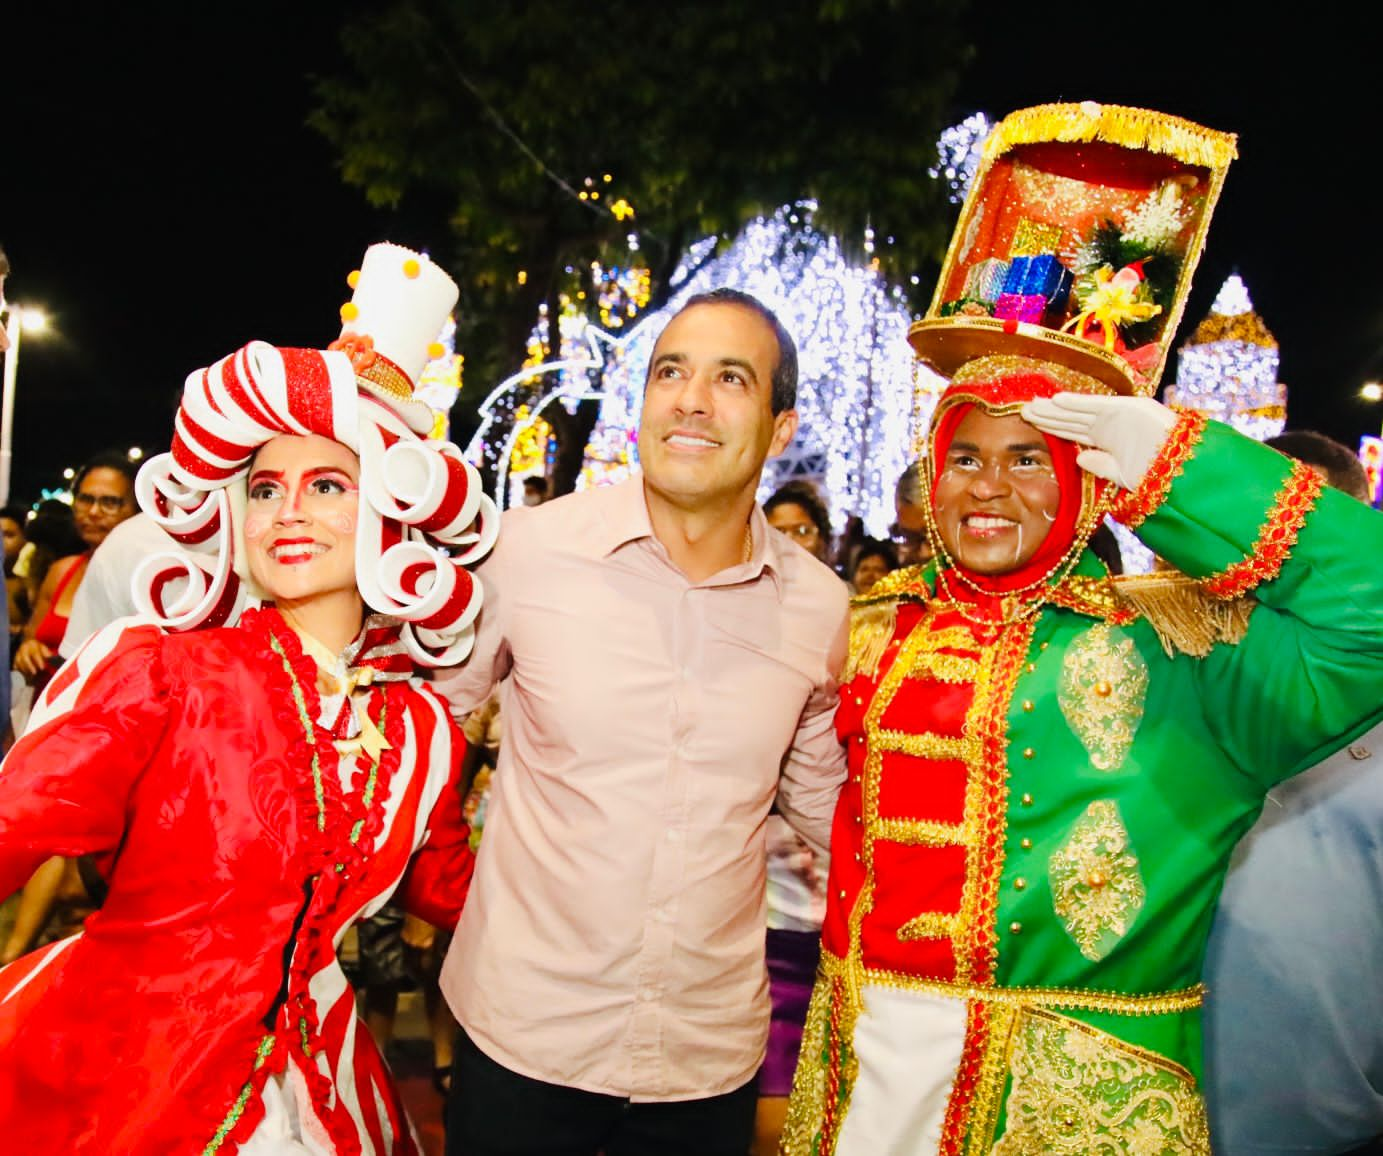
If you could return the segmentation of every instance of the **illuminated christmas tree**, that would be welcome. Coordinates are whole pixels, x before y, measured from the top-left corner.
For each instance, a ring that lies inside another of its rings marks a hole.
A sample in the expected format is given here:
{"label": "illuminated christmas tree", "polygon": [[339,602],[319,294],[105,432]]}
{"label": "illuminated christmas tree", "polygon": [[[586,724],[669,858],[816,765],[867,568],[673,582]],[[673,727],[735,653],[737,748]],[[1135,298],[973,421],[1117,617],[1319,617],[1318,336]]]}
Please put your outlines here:
{"label": "illuminated christmas tree", "polygon": [[1286,415],[1286,387],[1278,381],[1279,345],[1253,307],[1246,287],[1238,274],[1232,274],[1221,288],[1209,315],[1200,323],[1190,341],[1179,349],[1177,381],[1164,389],[1164,401],[1173,407],[1199,411],[1261,441],[1282,431]]}

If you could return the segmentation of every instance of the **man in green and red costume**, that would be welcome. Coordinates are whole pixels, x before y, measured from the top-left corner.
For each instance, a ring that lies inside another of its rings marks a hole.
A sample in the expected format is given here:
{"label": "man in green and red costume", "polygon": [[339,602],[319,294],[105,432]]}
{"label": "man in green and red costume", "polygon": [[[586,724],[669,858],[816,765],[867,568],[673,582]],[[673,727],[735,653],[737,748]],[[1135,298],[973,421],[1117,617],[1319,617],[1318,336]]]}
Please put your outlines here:
{"label": "man in green and red costume", "polygon": [[[1226,428],[1137,395],[1148,381],[1033,328],[987,326],[984,319],[914,326],[914,345],[952,379],[933,416],[927,453],[933,562],[896,573],[857,601],[836,729],[848,748],[849,774],[835,819],[821,973],[813,996],[783,1146],[793,1156],[959,1153],[1210,1152],[1200,1083],[1202,954],[1230,854],[1273,785],[1377,722],[1383,665],[1383,585],[1370,544],[1383,541],[1383,516],[1324,487],[1313,471]],[[1109,511],[1180,573],[1113,581],[1086,543]]]}

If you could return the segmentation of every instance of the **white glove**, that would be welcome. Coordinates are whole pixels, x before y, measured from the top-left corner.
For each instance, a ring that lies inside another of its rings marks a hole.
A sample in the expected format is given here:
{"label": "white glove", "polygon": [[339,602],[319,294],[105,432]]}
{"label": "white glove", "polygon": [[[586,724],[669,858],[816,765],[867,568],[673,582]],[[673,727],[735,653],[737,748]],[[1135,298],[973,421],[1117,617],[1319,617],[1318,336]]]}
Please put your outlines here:
{"label": "white glove", "polygon": [[1077,464],[1088,472],[1109,480],[1128,490],[1137,488],[1176,423],[1177,414],[1151,398],[1094,395],[1063,391],[1050,399],[1039,398],[1024,404],[1022,418],[1043,432],[1090,447],[1078,453]]}

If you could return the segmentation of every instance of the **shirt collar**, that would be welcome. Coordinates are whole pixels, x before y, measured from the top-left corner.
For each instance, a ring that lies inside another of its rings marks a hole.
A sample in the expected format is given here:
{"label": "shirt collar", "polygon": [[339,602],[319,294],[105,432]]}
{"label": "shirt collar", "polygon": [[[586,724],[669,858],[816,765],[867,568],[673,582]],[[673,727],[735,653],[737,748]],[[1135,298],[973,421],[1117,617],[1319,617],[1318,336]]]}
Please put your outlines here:
{"label": "shirt collar", "polygon": [[[635,474],[627,480],[610,486],[602,534],[593,545],[599,555],[604,557],[630,542],[654,538],[640,474]],[[753,545],[750,561],[737,581],[755,580],[766,572],[774,584],[777,597],[781,600],[783,593],[784,550],[801,548],[773,533],[760,506],[755,504],[750,516]],[[717,577],[717,584],[724,584],[723,571]]]}

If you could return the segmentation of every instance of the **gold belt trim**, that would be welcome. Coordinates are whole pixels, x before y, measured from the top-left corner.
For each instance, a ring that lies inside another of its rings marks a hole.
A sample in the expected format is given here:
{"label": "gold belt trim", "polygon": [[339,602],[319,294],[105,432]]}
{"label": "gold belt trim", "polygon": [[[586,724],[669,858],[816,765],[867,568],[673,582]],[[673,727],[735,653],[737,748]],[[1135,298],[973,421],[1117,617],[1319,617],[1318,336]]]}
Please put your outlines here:
{"label": "gold belt trim", "polygon": [[1202,1005],[1205,988],[1203,984],[1165,993],[1130,994],[1083,989],[1028,987],[1003,987],[925,979],[887,970],[853,966],[823,950],[820,967],[821,977],[829,979],[838,974],[854,974],[859,985],[876,985],[965,1000],[976,1000],[1012,1007],[1053,1007],[1131,1015],[1158,1015],[1190,1011]]}
{"label": "gold belt trim", "polygon": [[966,761],[976,750],[974,740],[968,737],[947,736],[929,732],[921,734],[901,731],[880,729],[877,733],[874,745],[879,751],[901,753],[925,759]]}
{"label": "gold belt trim", "polygon": [[974,836],[967,824],[911,819],[890,818],[876,820],[868,830],[873,838],[903,845],[936,847],[951,846],[970,846],[974,841]]}

